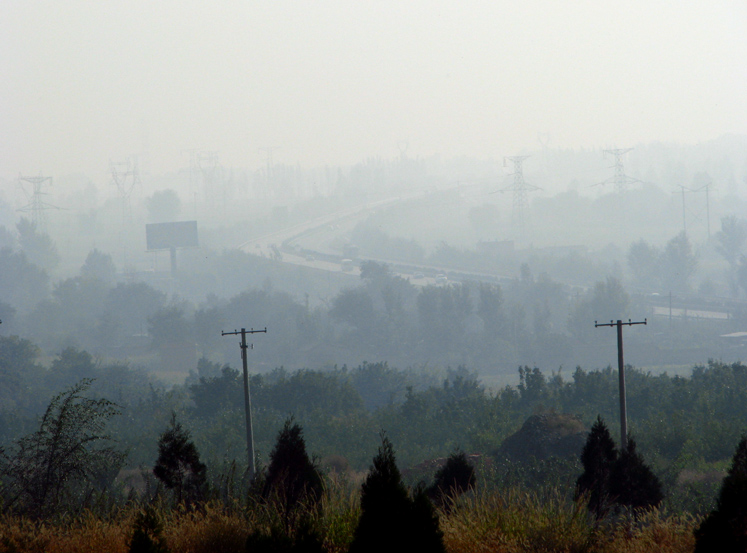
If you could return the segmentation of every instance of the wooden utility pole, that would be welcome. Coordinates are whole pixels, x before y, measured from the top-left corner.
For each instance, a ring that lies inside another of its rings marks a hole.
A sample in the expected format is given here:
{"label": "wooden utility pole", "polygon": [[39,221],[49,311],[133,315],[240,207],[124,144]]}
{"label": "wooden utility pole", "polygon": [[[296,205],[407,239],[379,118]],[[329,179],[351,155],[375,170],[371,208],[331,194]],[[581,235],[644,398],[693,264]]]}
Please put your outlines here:
{"label": "wooden utility pole", "polygon": [[244,392],[246,434],[248,462],[248,466],[249,480],[252,481],[256,473],[251,407],[251,400],[249,386],[247,352],[248,346],[246,340],[246,334],[262,333],[266,333],[268,329],[258,330],[251,329],[248,331],[243,328],[239,331],[227,332],[221,332],[221,336],[232,335],[241,335],[241,340],[240,344],[243,370]]}
{"label": "wooden utility pole", "polygon": [[613,321],[609,323],[599,323],[595,321],[595,327],[617,327],[618,363],[619,389],[620,413],[621,437],[621,448],[623,451],[627,450],[627,421],[626,390],[623,351],[623,337],[622,328],[624,325],[633,326],[631,325],[647,324],[647,320],[637,322],[633,322],[629,319],[628,323],[621,320]]}

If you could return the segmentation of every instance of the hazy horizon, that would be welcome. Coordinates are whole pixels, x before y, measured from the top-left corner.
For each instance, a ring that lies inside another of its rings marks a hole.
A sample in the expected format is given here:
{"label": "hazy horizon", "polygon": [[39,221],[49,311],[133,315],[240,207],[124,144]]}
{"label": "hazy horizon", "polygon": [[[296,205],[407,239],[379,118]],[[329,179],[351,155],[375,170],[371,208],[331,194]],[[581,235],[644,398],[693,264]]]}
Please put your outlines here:
{"label": "hazy horizon", "polygon": [[402,151],[415,158],[435,155],[498,158],[540,148],[540,137],[552,148],[626,147],[657,141],[692,144],[747,130],[743,93],[747,86],[747,4],[725,0],[710,3],[586,2],[556,4],[545,1],[510,3],[383,2],[350,4],[337,1],[259,4],[229,1],[207,7],[194,2],[88,4],[77,0],[65,3],[33,2],[6,4],[0,27],[0,45],[3,55],[0,176],[84,173],[95,180],[106,178],[109,162],[146,153],[151,174],[176,171],[188,165],[187,149],[217,151],[223,167],[263,167],[269,146],[274,162],[312,166],[351,164],[370,157],[393,158]]}

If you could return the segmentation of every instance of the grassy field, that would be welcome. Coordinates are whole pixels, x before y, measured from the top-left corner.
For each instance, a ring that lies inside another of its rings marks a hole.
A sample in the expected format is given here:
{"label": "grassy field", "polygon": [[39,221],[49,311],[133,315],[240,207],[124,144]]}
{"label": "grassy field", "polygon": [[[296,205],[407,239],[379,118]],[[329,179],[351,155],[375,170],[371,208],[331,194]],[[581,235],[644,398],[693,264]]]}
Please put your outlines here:
{"label": "grassy field", "polygon": [[[477,492],[460,498],[447,508],[438,511],[447,551],[451,553],[537,553],[564,552],[573,553],[662,552],[692,552],[694,547],[693,529],[699,524],[699,519],[655,511],[639,516],[637,521],[619,515],[596,524],[581,503],[570,503],[551,491],[541,495],[518,491],[500,492]],[[161,527],[149,535],[160,540],[170,551],[183,553],[252,552],[246,547],[247,539],[253,531],[267,535],[279,530],[293,536],[303,523],[320,537],[325,551],[339,553],[347,551],[360,514],[358,492],[349,486],[337,484],[329,487],[319,507],[300,511],[301,515],[288,519],[274,506],[259,503],[227,505],[223,503],[212,503],[196,508],[152,506]],[[129,551],[137,515],[144,510],[142,506],[130,505],[106,516],[96,516],[90,513],[75,517],[62,517],[54,521],[36,522],[21,518],[7,517],[0,519],[0,552],[59,553],[102,552],[125,553]]]}

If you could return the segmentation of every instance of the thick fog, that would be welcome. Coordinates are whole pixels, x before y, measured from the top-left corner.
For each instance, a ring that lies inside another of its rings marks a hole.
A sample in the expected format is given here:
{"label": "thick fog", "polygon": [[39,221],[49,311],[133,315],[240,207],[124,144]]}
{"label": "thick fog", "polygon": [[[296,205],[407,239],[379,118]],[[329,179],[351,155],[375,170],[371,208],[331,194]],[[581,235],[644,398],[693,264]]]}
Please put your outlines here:
{"label": "thick fog", "polygon": [[192,149],[219,151],[224,166],[255,168],[266,162],[266,147],[274,147],[274,160],[301,166],[351,165],[369,157],[392,158],[405,148],[410,157],[459,156],[495,159],[538,148],[537,133],[549,133],[551,148],[627,147],[654,141],[696,143],[747,129],[747,112],[744,108],[747,8],[740,0],[719,0],[707,3],[595,2],[395,2],[356,3],[336,2],[183,2],[96,4],[74,0],[66,3],[16,2],[4,5],[0,31],[3,74],[0,110],[2,125],[0,175],[12,179],[18,174],[83,174],[103,185],[109,162],[139,153],[145,169],[154,174],[177,171],[189,163],[185,151]]}
{"label": "thick fog", "polygon": [[[168,3],[103,4],[26,2],[5,6],[0,28],[3,65],[0,162],[1,332],[26,336],[48,357],[72,346],[105,358],[126,359],[178,383],[197,369],[197,359],[236,364],[236,343],[220,339],[220,330],[269,327],[255,358],[257,369],[322,367],[385,360],[397,366],[467,367],[499,381],[520,365],[600,367],[615,361],[614,338],[593,330],[595,319],[648,318],[648,329],[631,331],[630,361],[638,366],[679,370],[715,358],[734,361],[743,355],[747,285],[747,114],[742,101],[747,82],[747,10],[741,1],[676,5],[633,3],[391,3]],[[200,246],[148,252],[146,224],[196,220]]]}

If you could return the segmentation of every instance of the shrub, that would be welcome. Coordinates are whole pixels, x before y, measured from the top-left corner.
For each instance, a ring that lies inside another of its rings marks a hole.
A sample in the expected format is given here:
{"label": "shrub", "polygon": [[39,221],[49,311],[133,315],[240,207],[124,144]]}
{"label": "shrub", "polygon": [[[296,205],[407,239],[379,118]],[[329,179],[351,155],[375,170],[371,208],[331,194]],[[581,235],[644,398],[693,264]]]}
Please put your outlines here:
{"label": "shrub", "polygon": [[367,477],[362,486],[361,501],[361,517],[350,548],[350,553],[362,553],[386,551],[391,552],[444,552],[443,535],[439,527],[439,521],[431,503],[422,488],[417,489],[412,499],[402,481],[391,442],[382,435],[382,443]]}
{"label": "shrub", "polygon": [[276,502],[285,520],[286,531],[290,531],[290,526],[295,518],[294,513],[301,504],[315,504],[321,498],[323,490],[322,480],[318,470],[307,454],[302,427],[289,418],[280,432],[270,456],[270,464],[267,470],[262,494],[264,498]]}
{"label": "shrub", "polygon": [[610,492],[615,501],[619,505],[630,507],[635,510],[648,509],[658,506],[663,498],[661,483],[657,477],[644,462],[642,456],[636,452],[636,442],[630,436],[628,440],[627,449],[621,452],[616,463],[613,467],[611,475]]}
{"label": "shrub", "polygon": [[168,553],[168,549],[163,538],[163,524],[155,509],[150,505],[136,515],[133,525],[134,530],[132,538],[130,542],[129,553]]}
{"label": "shrub", "polygon": [[597,519],[601,519],[609,510],[611,506],[610,480],[613,468],[617,460],[618,454],[616,447],[603,420],[598,416],[588,436],[581,455],[584,471],[578,479],[576,486],[576,499],[583,495],[588,495],[588,509],[593,512]]}
{"label": "shrub", "polygon": [[105,476],[109,475],[113,478],[125,456],[110,445],[112,441],[110,437],[103,433],[108,420],[119,412],[115,404],[107,400],[82,397],[93,381],[89,379],[83,379],[77,384],[53,398],[43,415],[39,430],[17,442],[17,451],[9,457],[3,471],[8,487],[4,490],[6,507],[35,518],[51,515],[62,509],[74,509],[83,507],[83,499],[96,480],[106,480]]}
{"label": "shrub", "polygon": [[175,490],[178,503],[185,501],[189,503],[201,499],[203,494],[206,481],[206,467],[200,460],[198,451],[191,439],[190,433],[176,420],[176,414],[172,412],[171,427],[162,434],[159,440],[159,456],[153,470],[154,475],[170,490]]}
{"label": "shrub", "polygon": [[747,437],[743,436],[733,457],[731,468],[723,481],[717,502],[716,509],[712,511],[695,531],[696,543],[695,553],[702,553],[717,551],[726,553],[747,551]]}
{"label": "shrub", "polygon": [[448,504],[448,500],[456,497],[464,492],[474,488],[476,480],[474,467],[469,462],[465,453],[461,451],[455,451],[448,458],[445,464],[436,472],[433,484],[429,490],[429,495],[443,504]]}

